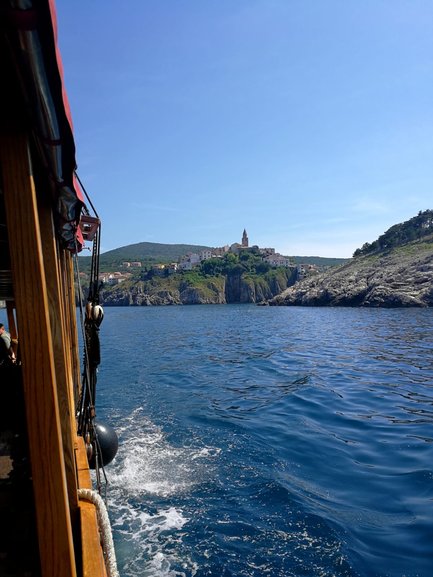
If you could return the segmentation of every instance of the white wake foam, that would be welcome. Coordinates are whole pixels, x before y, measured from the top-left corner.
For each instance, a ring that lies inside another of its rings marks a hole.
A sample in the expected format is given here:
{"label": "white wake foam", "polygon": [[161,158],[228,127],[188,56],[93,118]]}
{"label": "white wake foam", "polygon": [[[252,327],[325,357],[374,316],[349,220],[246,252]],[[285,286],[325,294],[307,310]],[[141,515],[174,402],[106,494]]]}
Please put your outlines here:
{"label": "white wake foam", "polygon": [[[109,508],[122,576],[183,577],[193,577],[198,569],[188,556],[179,558],[179,553],[182,549],[183,528],[190,520],[181,509],[169,503],[176,497],[190,491],[194,485],[207,480],[211,474],[213,458],[220,453],[218,448],[173,446],[164,431],[146,417],[142,408],[137,408],[133,414],[115,426],[119,436],[119,453],[109,469]],[[161,500],[169,505],[158,508]]]}
{"label": "white wake foam", "polygon": [[143,408],[138,408],[134,412],[117,430],[119,434],[120,443],[118,456],[110,469],[110,485],[133,497],[146,494],[166,497],[190,490],[192,486],[207,477],[209,470],[209,459],[218,454],[219,450],[207,447],[180,447],[171,445],[168,441],[166,435],[162,430],[143,415]]}

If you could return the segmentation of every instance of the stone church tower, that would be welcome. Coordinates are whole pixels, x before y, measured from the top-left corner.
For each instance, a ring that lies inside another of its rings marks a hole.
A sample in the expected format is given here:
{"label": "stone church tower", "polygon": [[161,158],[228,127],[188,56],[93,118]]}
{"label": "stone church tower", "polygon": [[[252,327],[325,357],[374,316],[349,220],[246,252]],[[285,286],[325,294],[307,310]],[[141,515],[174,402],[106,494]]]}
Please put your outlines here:
{"label": "stone church tower", "polygon": [[249,242],[246,230],[244,229],[242,237],[242,241],[241,243],[242,247],[248,248],[247,247],[249,246]]}

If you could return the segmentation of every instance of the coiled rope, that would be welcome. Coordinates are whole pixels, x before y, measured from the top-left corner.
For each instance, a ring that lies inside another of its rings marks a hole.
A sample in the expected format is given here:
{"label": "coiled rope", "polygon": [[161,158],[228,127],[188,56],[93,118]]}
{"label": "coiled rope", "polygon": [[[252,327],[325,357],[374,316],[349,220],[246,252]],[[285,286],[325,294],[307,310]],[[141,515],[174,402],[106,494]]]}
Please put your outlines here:
{"label": "coiled rope", "polygon": [[112,535],[110,522],[104,501],[97,491],[83,488],[78,490],[78,495],[80,499],[88,501],[94,504],[96,508],[98,523],[102,539],[102,545],[108,577],[119,577],[119,573],[117,567],[116,557]]}

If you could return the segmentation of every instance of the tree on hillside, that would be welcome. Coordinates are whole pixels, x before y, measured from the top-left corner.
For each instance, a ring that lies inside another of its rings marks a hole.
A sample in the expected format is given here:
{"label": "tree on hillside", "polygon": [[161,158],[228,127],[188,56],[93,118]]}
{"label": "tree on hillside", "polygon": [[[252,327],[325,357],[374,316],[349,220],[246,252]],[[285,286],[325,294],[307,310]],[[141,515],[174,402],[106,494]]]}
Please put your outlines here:
{"label": "tree on hillside", "polygon": [[427,210],[418,212],[418,215],[402,223],[391,226],[385,233],[378,237],[378,239],[371,243],[365,243],[361,248],[356,250],[353,255],[355,257],[391,249],[397,246],[400,246],[412,241],[420,239],[425,236],[429,235],[433,233],[433,210]]}
{"label": "tree on hillside", "polygon": [[201,262],[200,269],[203,274],[209,276],[216,276],[222,274],[224,269],[224,263],[223,259],[219,258],[211,258]]}

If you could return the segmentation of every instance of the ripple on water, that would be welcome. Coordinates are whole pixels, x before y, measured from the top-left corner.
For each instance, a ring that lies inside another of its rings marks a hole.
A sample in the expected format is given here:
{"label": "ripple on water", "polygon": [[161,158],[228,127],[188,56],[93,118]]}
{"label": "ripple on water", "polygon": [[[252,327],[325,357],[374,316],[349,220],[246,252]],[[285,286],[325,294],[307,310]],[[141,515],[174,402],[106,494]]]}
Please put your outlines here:
{"label": "ripple on water", "polygon": [[106,328],[130,334],[133,341],[118,351],[113,341],[106,341],[108,362],[101,367],[98,389],[104,411],[109,415],[111,406],[117,407],[110,420],[121,433],[119,454],[110,472],[115,537],[124,577],[143,575],[194,577],[323,576],[356,576],[428,577],[432,574],[433,422],[433,321],[432,311],[391,311],[348,309],[312,309],[228,306],[214,307],[115,310],[112,325],[108,315],[104,322]]}

